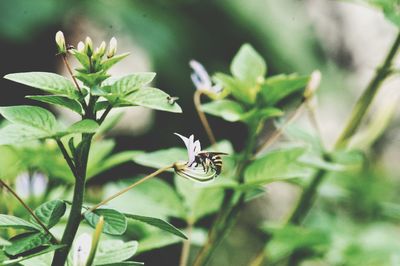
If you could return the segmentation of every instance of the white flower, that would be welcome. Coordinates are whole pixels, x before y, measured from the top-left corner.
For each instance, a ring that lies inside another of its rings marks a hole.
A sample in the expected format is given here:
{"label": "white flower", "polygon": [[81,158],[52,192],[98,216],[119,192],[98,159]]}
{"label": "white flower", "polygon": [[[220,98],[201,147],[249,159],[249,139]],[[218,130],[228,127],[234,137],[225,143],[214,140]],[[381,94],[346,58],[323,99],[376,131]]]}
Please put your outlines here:
{"label": "white flower", "polygon": [[92,239],[90,235],[86,233],[83,233],[75,240],[72,251],[72,256],[73,266],[85,266],[90,253],[92,243]]}
{"label": "white flower", "polygon": [[201,145],[199,140],[194,141],[194,136],[193,134],[188,138],[181,135],[177,133],[173,133],[176,135],[181,138],[184,142],[187,149],[188,155],[188,160],[187,164],[189,167],[193,167],[196,166],[195,161],[196,157],[201,150]]}
{"label": "white flower", "polygon": [[16,177],[15,186],[16,193],[22,198],[28,198],[32,196],[36,197],[41,195],[45,192],[47,185],[48,181],[47,177],[43,174],[38,172],[34,172],[31,176],[28,173],[28,172],[24,172],[22,173]]}
{"label": "white flower", "polygon": [[210,77],[203,65],[198,62],[192,59],[189,63],[190,67],[195,71],[191,74],[191,78],[197,90],[202,90],[211,92],[215,93],[219,93],[222,91],[222,87],[220,84],[212,85],[212,82]]}

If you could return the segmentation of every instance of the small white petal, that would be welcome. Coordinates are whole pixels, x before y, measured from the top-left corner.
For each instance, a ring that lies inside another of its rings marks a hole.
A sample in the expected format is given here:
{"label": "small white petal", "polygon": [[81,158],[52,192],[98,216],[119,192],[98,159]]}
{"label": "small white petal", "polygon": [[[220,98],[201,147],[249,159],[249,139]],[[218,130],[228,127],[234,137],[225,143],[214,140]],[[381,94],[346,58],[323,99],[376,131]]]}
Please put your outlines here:
{"label": "small white petal", "polygon": [[48,183],[48,179],[47,178],[44,174],[37,172],[35,172],[32,177],[31,183],[33,196],[38,196],[42,195],[45,191]]}
{"label": "small white petal", "polygon": [[30,194],[30,183],[29,176],[27,172],[23,172],[16,177],[15,184],[15,190],[18,195],[22,198],[28,198]]}
{"label": "small white petal", "polygon": [[90,235],[86,233],[82,233],[76,240],[73,246],[72,254],[73,258],[73,266],[85,266],[90,252],[92,241],[92,239]]}
{"label": "small white petal", "polygon": [[192,73],[198,77],[194,78],[193,77],[192,75],[192,80],[194,83],[197,89],[199,89],[210,90],[211,88],[212,83],[209,75],[205,68],[204,69],[203,65],[198,62],[194,60],[191,60],[189,63],[190,67],[194,70],[194,73]]}

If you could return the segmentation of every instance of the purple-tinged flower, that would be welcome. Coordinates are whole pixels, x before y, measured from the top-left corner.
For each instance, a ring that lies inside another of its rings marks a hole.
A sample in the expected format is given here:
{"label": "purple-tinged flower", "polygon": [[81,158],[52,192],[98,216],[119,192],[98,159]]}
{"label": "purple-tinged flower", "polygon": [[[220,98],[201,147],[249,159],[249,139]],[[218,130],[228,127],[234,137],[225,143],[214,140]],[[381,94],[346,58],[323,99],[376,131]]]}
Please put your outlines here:
{"label": "purple-tinged flower", "polygon": [[208,73],[201,63],[195,60],[191,60],[189,63],[190,67],[195,71],[191,74],[191,78],[197,90],[202,90],[208,92],[210,92],[216,94],[220,93],[222,90],[222,85],[218,84],[213,85],[210,77]]}
{"label": "purple-tinged flower", "polygon": [[17,194],[22,198],[37,197],[41,195],[45,192],[48,182],[48,181],[47,177],[43,174],[38,172],[34,172],[31,176],[26,172],[22,173],[16,177],[15,184],[15,189]]}

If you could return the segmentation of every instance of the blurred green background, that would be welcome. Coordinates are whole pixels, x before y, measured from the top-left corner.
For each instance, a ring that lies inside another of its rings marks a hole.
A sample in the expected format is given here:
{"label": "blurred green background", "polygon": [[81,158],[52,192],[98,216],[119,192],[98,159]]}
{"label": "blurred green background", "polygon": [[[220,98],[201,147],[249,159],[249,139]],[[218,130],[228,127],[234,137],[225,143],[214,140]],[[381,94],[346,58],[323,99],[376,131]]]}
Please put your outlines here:
{"label": "blurred green background", "polygon": [[[120,1],[13,0],[0,2],[0,75],[25,71],[63,71],[60,59],[55,54],[54,33],[63,30],[69,44],[75,45],[88,34],[97,44],[114,36],[118,39],[120,52],[132,52],[115,74],[137,71],[157,71],[156,86],[177,97],[185,113],[175,114],[156,112],[148,115],[144,126],[128,114],[123,126],[112,134],[117,138],[117,150],[137,149],[149,151],[179,145],[173,131],[186,135],[193,133],[201,140],[207,139],[193,107],[192,99],[194,87],[190,80],[189,60],[195,59],[204,64],[211,74],[215,71],[228,72],[231,59],[243,43],[251,43],[267,61],[269,75],[295,72],[308,75],[314,69],[321,70],[323,77],[321,89],[318,93],[317,113],[324,141],[329,148],[344,123],[355,100],[367,83],[384,56],[397,31],[377,10],[343,1],[319,0],[241,0],[142,0]],[[400,201],[398,197],[400,176],[399,156],[400,140],[398,126],[400,121],[394,104],[398,99],[399,80],[395,77],[385,83],[369,117],[370,124],[362,129],[365,136],[354,142],[354,148],[366,151],[365,168],[362,172],[343,175],[332,175],[321,189],[318,204],[308,219],[306,225],[330,234],[317,235],[317,240],[329,238],[329,243],[316,241],[318,258],[307,265],[400,265],[399,240]],[[259,226],[264,219],[278,220],[284,216],[298,194],[297,190],[285,185],[272,186],[266,196],[247,206],[241,217],[240,222],[218,253],[211,265],[244,265],[261,246]],[[23,97],[33,93],[33,89],[1,79],[0,105],[37,104]],[[244,146],[245,127],[209,117],[218,139],[230,139],[237,150]],[[174,245],[166,249],[154,251],[140,256],[149,265],[178,265],[180,246]],[[144,170],[131,164],[125,164],[97,178],[94,182],[100,184],[107,181],[134,175]],[[294,231],[293,237],[282,235],[282,243],[275,243],[274,249],[297,235]],[[305,121],[300,120],[299,127],[309,128]]]}

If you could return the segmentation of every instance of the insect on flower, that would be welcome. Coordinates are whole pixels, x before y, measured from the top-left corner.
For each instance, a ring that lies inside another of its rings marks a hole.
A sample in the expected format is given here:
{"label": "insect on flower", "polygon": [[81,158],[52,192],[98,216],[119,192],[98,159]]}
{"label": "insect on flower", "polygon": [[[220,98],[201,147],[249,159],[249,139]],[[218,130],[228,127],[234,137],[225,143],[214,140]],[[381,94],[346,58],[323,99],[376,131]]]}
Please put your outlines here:
{"label": "insect on flower", "polygon": [[212,180],[221,173],[222,167],[222,162],[221,155],[227,155],[226,153],[218,152],[210,152],[201,150],[201,145],[199,140],[194,141],[194,136],[192,135],[188,138],[185,137],[177,133],[174,133],[183,140],[187,149],[188,153],[188,161],[184,164],[179,164],[175,166],[175,170],[177,174],[186,178],[201,182],[211,181]]}
{"label": "insect on flower", "polygon": [[197,90],[202,90],[208,92],[210,92],[216,94],[220,93],[222,91],[222,87],[220,84],[212,85],[212,82],[210,77],[208,73],[202,64],[201,64],[195,60],[191,60],[189,63],[190,67],[195,71],[191,74],[192,83],[193,82]]}

